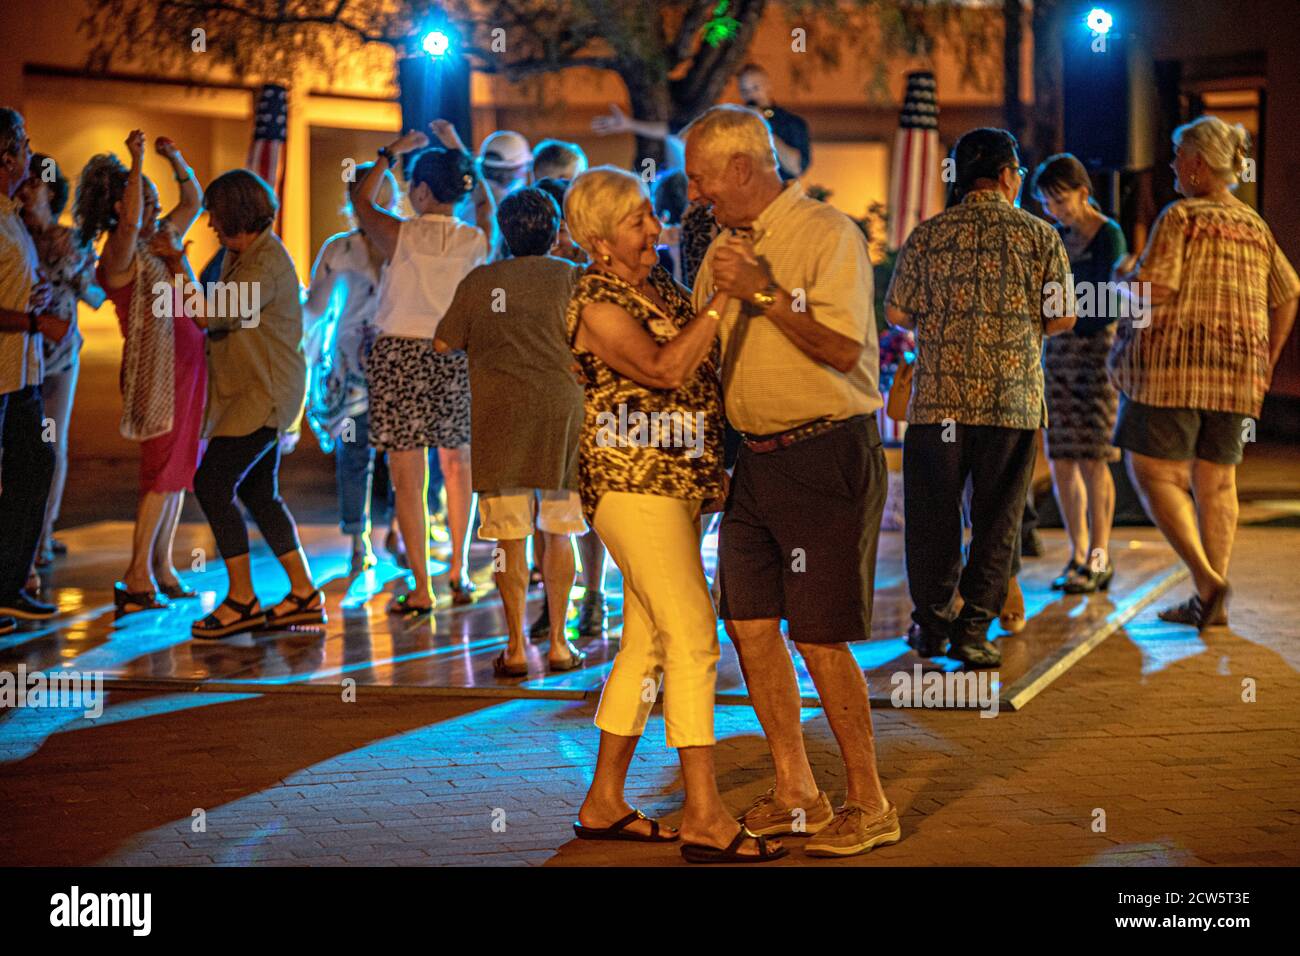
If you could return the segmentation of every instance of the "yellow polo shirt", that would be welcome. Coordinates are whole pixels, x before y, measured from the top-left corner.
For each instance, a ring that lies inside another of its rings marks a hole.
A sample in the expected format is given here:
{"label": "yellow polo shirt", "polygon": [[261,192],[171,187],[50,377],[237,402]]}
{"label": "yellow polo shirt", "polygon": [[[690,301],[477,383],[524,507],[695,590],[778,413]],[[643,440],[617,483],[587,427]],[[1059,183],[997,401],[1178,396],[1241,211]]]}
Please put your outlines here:
{"label": "yellow polo shirt", "polygon": [[[789,294],[802,297],[813,321],[863,344],[860,361],[846,374],[807,356],[753,303],[731,300],[721,320],[722,377],[726,415],[734,428],[752,435],[769,435],[820,419],[840,420],[876,411],[884,404],[878,387],[879,351],[874,309],[873,276],[866,240],[858,226],[836,208],[807,196],[799,182],[792,180],[752,223],[752,238],[757,255],[769,265],[776,283]],[[698,312],[713,294],[712,258],[729,233],[726,229],[708,248],[696,280],[692,299]]]}

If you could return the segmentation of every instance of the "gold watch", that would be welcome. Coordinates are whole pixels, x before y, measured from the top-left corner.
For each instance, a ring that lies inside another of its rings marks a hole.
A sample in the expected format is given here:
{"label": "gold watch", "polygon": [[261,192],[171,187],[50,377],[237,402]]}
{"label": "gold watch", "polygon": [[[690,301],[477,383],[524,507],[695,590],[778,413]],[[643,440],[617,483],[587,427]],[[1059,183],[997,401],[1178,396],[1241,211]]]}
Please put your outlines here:
{"label": "gold watch", "polygon": [[779,286],[774,280],[770,280],[763,289],[752,294],[751,301],[762,309],[765,310],[771,307],[776,301],[776,295],[779,291]]}

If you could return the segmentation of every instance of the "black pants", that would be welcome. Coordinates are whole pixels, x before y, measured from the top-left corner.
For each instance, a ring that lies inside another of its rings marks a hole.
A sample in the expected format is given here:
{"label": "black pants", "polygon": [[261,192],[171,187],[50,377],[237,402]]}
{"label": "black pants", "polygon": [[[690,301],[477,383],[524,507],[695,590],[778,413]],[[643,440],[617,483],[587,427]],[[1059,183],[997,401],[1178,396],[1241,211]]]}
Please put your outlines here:
{"label": "black pants", "polygon": [[44,408],[40,386],[32,386],[0,396],[0,549],[0,604],[15,600],[25,585],[42,532],[46,503],[55,467],[55,455],[52,444],[44,440]]}
{"label": "black pants", "polygon": [[[1020,528],[1035,455],[1034,431],[1001,427],[933,424],[908,426],[904,441],[905,525],[906,562],[915,623],[958,642],[982,638],[1004,603],[1014,556],[1020,548]],[[968,561],[962,567],[962,493],[969,477],[971,484],[970,504],[972,535]],[[957,616],[952,609],[957,592],[965,603]]]}
{"label": "black pants", "polygon": [[264,427],[248,435],[237,437],[217,437],[210,440],[194,479],[195,495],[211,527],[222,557],[228,560],[249,553],[249,538],[244,518],[235,502],[236,496],[244,504],[273,553],[278,557],[298,549],[299,543],[295,523],[278,491],[279,446],[277,430]]}

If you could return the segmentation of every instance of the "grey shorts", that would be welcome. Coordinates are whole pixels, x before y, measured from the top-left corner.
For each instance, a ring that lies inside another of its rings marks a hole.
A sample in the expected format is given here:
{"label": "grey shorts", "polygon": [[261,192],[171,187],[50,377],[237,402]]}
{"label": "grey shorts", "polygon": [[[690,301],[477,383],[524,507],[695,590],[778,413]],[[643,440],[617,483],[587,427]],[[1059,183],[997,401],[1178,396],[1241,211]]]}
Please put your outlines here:
{"label": "grey shorts", "polygon": [[1183,408],[1164,408],[1136,402],[1121,394],[1114,439],[1115,446],[1153,458],[1176,461],[1187,461],[1194,458],[1214,463],[1236,465],[1242,461],[1245,435],[1252,418],[1244,414]]}

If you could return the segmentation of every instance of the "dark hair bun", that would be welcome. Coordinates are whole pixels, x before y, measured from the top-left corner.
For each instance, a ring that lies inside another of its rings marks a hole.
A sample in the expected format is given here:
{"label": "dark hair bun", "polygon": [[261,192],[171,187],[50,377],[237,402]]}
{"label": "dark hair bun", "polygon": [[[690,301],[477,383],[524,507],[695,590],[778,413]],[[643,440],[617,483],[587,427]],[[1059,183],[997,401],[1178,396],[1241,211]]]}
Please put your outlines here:
{"label": "dark hair bun", "polygon": [[411,189],[421,183],[426,184],[439,203],[453,203],[473,190],[479,178],[473,158],[465,151],[435,147],[420,152],[414,160],[410,177]]}

